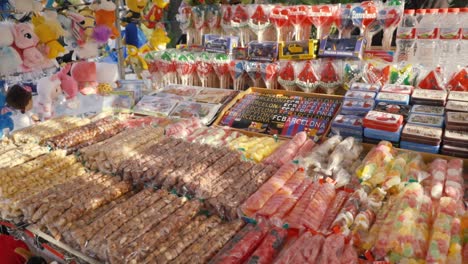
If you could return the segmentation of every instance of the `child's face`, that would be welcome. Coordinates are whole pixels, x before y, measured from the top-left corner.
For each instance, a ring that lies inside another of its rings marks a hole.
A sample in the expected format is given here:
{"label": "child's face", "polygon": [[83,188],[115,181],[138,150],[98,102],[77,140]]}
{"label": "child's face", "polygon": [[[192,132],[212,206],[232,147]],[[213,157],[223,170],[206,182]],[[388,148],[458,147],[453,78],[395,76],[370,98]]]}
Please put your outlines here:
{"label": "child's face", "polygon": [[33,107],[33,103],[32,99],[30,100],[29,101],[25,108],[25,112],[30,111]]}

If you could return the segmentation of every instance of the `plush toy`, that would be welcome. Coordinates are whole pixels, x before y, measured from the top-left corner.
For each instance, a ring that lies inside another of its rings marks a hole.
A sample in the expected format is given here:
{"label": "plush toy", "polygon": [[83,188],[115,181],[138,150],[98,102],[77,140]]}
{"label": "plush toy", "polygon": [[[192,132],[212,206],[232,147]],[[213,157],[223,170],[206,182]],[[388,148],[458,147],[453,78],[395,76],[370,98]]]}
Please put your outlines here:
{"label": "plush toy", "polygon": [[48,119],[52,117],[54,113],[55,104],[58,98],[61,93],[61,85],[60,80],[54,75],[48,77],[44,77],[38,80],[37,85],[37,89],[38,97],[37,95],[38,105],[38,113],[40,117],[44,119]]}
{"label": "plush toy", "polygon": [[111,30],[111,35],[109,36],[113,39],[114,39],[119,36],[119,32],[115,25],[116,16],[115,12],[116,6],[112,1],[108,0],[101,0],[101,3],[95,7],[94,11],[95,11],[96,28],[101,27],[99,26],[104,26]]}
{"label": "plush toy", "polygon": [[[22,63],[21,57],[18,53],[12,46],[14,42],[14,38],[12,30],[12,25],[8,23],[0,23],[0,60],[2,63],[0,63],[0,76],[6,76],[19,71]],[[5,64],[4,62],[9,62]]]}
{"label": "plush toy", "polygon": [[81,28],[80,34],[77,36],[80,45],[84,44],[87,41],[92,38],[94,32],[95,24],[95,18],[94,11],[88,7],[85,7],[79,11],[79,14],[85,18],[83,23],[82,21],[79,25],[76,25]]}
{"label": "plush toy", "polygon": [[33,0],[9,0],[10,3],[14,8],[17,13],[23,13],[36,12],[40,12],[42,8],[42,4],[40,2]]}
{"label": "plush toy", "polygon": [[123,20],[122,25],[125,26],[129,23],[138,23],[141,21],[139,21],[141,17],[141,12],[143,11],[147,4],[147,0],[127,0],[126,2],[129,9],[124,19]]}
{"label": "plush toy", "polygon": [[118,66],[117,64],[107,63],[97,63],[96,65],[97,77],[98,86],[97,87],[97,93],[103,95],[107,94],[112,91],[115,87],[119,76],[118,71]]}
{"label": "plush toy", "polygon": [[69,50],[73,50],[78,47],[78,43],[76,35],[75,30],[80,29],[77,25],[84,24],[84,20],[85,20],[84,16],[74,12],[67,11],[67,12],[63,14],[59,14],[57,18],[65,32],[64,37],[64,42]]}
{"label": "plush toy", "polygon": [[39,41],[38,36],[34,32],[30,24],[24,23],[18,23],[13,26],[14,44],[19,49],[22,54],[23,66],[24,70],[29,70],[38,68],[42,68],[44,65],[45,59],[41,52],[37,49],[37,45]]}
{"label": "plush toy", "polygon": [[125,65],[130,65],[133,70],[137,75],[140,80],[141,80],[143,71],[148,70],[148,66],[146,62],[139,54],[139,49],[136,47],[132,45],[127,45],[127,57],[124,61]]}
{"label": "plush toy", "polygon": [[66,51],[64,47],[58,42],[58,38],[61,37],[61,26],[56,24],[53,20],[46,20],[43,16],[35,15],[32,18],[32,22],[34,26],[34,31],[38,37],[40,42],[45,45],[47,53],[47,57],[50,59],[54,59]]}
{"label": "plush toy", "polygon": [[85,62],[80,62],[74,63],[71,69],[71,73],[72,77],[76,80],[78,84],[78,88],[81,93],[85,95],[91,94],[95,94],[97,85],[96,78],[96,62],[87,62],[83,61]]}
{"label": "plush toy", "polygon": [[71,68],[71,64],[68,64],[63,67],[61,71],[59,71],[56,75],[59,80],[60,80],[61,84],[61,88],[64,93],[65,93],[67,101],[68,100],[70,100],[76,97],[78,93],[78,84],[74,78],[67,73],[69,73]]}
{"label": "plush toy", "polygon": [[165,0],[154,0],[152,1],[153,5],[150,10],[144,17],[146,21],[145,20],[145,24],[148,28],[152,29],[155,28],[158,23],[163,17],[164,13],[164,9],[168,7],[169,1]]}
{"label": "plush toy", "polygon": [[150,51],[166,50],[166,45],[170,42],[170,38],[168,37],[166,32],[163,28],[159,27],[152,32],[152,34],[147,43],[140,48],[140,53],[144,54]]}

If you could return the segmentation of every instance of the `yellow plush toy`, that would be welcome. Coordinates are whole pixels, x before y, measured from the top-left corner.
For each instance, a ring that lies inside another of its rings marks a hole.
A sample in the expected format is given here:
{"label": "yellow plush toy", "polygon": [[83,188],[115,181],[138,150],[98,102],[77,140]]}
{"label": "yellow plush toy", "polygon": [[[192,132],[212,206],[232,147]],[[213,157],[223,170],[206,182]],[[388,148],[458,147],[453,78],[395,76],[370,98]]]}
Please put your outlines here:
{"label": "yellow plush toy", "polygon": [[79,11],[79,14],[83,16],[85,19],[83,24],[79,25],[83,28],[85,37],[84,42],[85,42],[91,38],[93,34],[95,26],[95,16],[94,12],[91,8],[87,7],[85,7]]}
{"label": "yellow plush toy", "polygon": [[167,34],[163,28],[156,28],[152,33],[151,37],[149,38],[147,43],[140,48],[140,53],[144,54],[150,51],[154,51],[163,50],[165,49],[167,44],[170,42],[170,38],[166,36],[168,35]]}
{"label": "yellow plush toy", "polygon": [[142,11],[144,10],[147,4],[148,0],[127,0],[126,2],[129,9],[124,19],[123,20],[122,25],[125,26],[129,23],[139,23],[141,16]]}
{"label": "yellow plush toy", "polygon": [[39,42],[45,45],[47,50],[46,52],[49,59],[53,59],[59,56],[60,54],[65,52],[65,48],[56,40],[60,37],[60,32],[58,32],[58,27],[54,24],[52,20],[46,20],[43,16],[37,15],[32,16],[32,23],[34,26],[34,33],[39,37]]}
{"label": "yellow plush toy", "polygon": [[137,74],[138,78],[142,79],[142,75],[141,75],[144,70],[148,70],[148,66],[145,60],[141,57],[139,53],[139,49],[135,46],[131,45],[127,45],[127,52],[128,56],[125,60],[125,65],[130,65],[135,73]]}

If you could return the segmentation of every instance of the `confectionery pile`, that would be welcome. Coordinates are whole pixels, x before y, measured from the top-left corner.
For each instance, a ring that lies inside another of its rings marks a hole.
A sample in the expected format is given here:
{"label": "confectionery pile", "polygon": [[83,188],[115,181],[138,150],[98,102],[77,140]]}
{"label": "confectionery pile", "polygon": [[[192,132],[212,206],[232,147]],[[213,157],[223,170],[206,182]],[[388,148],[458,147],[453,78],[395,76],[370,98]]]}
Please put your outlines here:
{"label": "confectionery pile", "polygon": [[[0,172],[0,211],[2,219],[15,223],[24,223],[51,236],[81,253],[98,261],[113,263],[371,263],[376,260],[391,263],[464,263],[466,227],[467,223],[464,166],[463,160],[438,158],[427,161],[418,153],[398,150],[387,140],[368,150],[354,137],[334,136],[317,143],[307,137],[307,132],[300,132],[290,139],[246,135],[226,128],[203,126],[198,119],[177,120],[164,118],[121,116],[117,118],[106,117],[66,131],[42,143],[61,142],[53,151],[48,149],[25,160],[13,161]],[[12,140],[2,142],[2,150],[41,147],[32,143],[21,144]],[[39,124],[20,133],[26,134],[42,128]],[[59,123],[64,120],[57,119],[49,121]],[[93,132],[96,126],[101,133]]]}

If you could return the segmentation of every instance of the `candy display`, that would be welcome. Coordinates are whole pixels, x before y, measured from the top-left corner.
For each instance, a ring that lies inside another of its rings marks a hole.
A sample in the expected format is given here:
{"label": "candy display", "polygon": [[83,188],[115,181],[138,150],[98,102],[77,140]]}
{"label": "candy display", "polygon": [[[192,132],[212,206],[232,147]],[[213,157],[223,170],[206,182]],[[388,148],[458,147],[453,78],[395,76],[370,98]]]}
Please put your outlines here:
{"label": "candy display", "polygon": [[13,138],[15,142],[19,144],[24,143],[30,142],[35,143],[42,143],[49,138],[56,136],[70,129],[85,125],[91,122],[87,119],[84,119],[64,116],[46,121],[20,130],[13,133]]}
{"label": "candy display", "polygon": [[290,96],[251,92],[253,93],[247,93],[234,105],[228,110],[220,120],[219,124],[242,129],[274,135],[275,134],[288,137],[294,136],[298,132],[305,131],[309,137],[321,137],[328,129],[331,120],[337,111],[341,103],[340,101],[335,99],[306,97]]}

